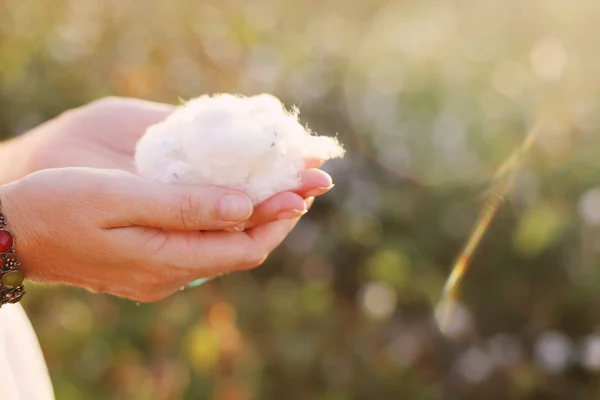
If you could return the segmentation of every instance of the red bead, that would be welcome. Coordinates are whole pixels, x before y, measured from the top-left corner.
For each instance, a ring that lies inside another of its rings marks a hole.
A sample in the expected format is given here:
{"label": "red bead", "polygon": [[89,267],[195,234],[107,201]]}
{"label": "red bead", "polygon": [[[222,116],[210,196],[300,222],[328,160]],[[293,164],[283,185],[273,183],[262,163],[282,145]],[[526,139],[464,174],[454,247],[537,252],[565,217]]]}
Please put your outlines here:
{"label": "red bead", "polygon": [[13,246],[13,238],[11,233],[5,230],[0,230],[0,253],[5,253],[11,250]]}

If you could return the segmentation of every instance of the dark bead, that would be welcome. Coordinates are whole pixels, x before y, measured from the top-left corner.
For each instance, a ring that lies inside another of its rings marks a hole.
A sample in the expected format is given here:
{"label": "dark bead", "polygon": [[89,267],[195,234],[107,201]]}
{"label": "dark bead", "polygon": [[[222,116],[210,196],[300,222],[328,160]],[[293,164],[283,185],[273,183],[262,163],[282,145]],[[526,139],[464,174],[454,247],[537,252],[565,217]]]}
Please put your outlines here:
{"label": "dark bead", "polygon": [[5,230],[0,230],[0,253],[5,253],[11,250],[13,246],[13,237],[11,233],[9,231]]}

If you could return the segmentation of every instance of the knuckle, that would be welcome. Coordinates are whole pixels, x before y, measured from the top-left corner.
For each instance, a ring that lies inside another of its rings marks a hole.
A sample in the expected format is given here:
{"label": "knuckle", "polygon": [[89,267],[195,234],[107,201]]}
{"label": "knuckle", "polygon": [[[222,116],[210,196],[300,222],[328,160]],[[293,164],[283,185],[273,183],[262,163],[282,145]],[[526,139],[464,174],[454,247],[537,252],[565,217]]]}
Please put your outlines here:
{"label": "knuckle", "polygon": [[202,202],[198,201],[191,193],[185,193],[181,195],[176,203],[175,210],[175,218],[177,218],[185,229],[191,229],[198,228],[206,217],[204,208]]}

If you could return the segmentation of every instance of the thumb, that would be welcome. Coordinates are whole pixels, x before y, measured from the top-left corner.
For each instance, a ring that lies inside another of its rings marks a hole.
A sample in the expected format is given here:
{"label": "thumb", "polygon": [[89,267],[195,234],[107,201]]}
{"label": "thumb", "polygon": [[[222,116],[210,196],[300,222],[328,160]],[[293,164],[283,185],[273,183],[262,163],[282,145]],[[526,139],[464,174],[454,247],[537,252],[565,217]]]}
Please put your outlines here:
{"label": "thumb", "polygon": [[143,226],[175,230],[219,230],[231,227],[246,221],[252,214],[254,209],[251,199],[240,191],[214,186],[189,186],[162,184],[136,177],[127,185],[112,185],[110,193],[105,193],[113,211],[113,217],[110,223],[112,227]]}

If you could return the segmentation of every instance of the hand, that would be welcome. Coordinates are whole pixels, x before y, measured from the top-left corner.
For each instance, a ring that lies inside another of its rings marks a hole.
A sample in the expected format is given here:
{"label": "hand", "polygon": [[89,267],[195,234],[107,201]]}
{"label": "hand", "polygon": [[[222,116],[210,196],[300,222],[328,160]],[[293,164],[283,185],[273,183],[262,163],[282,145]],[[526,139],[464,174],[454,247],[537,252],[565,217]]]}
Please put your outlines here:
{"label": "hand", "polygon": [[[99,100],[77,109],[71,110],[48,122],[9,143],[2,167],[6,171],[15,171],[12,179],[18,179],[34,171],[60,167],[90,167],[108,169],[117,169],[134,173],[133,158],[136,143],[148,127],[163,120],[173,111],[174,106],[128,98],[110,98]],[[253,217],[245,223],[245,228],[281,219],[295,219],[307,211],[305,200],[310,196],[320,196],[332,188],[332,181],[330,176],[317,168],[322,164],[319,160],[313,160],[308,163],[308,169],[302,173],[303,186],[294,192],[279,193],[256,208]]]}
{"label": "hand", "polygon": [[127,171],[84,168],[60,168],[36,172],[20,180],[0,187],[0,204],[7,221],[7,227],[14,233],[16,250],[22,265],[21,270],[27,279],[50,283],[62,283],[82,287],[94,292],[106,293],[143,302],[153,302],[168,296],[195,279],[256,267],[262,263],[273,249],[285,238],[298,219],[282,221],[261,225],[244,232],[229,232],[222,230],[242,223],[254,211],[250,199],[241,192],[217,187],[202,187],[167,185],[147,181]]}

